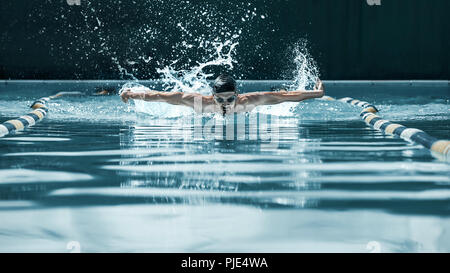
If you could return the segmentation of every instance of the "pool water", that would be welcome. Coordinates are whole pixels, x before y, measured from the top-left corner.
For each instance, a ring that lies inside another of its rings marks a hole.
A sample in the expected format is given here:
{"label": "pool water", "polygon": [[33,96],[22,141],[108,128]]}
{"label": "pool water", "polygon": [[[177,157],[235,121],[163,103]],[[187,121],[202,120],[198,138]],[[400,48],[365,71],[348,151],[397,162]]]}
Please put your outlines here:
{"label": "pool water", "polygon": [[[425,148],[370,128],[359,118],[360,108],[336,101],[309,100],[293,106],[293,114],[279,116],[281,106],[229,117],[199,116],[187,113],[174,117],[148,115],[134,106],[123,104],[117,96],[100,97],[82,96],[54,100],[48,103],[50,112],[43,121],[23,131],[0,139],[0,252],[340,252],[450,252],[450,163],[434,156]],[[449,98],[427,93],[412,97],[388,95],[378,97],[360,91],[349,95],[359,99],[366,99],[380,108],[382,117],[409,127],[421,129],[439,139],[448,139],[450,128]],[[47,94],[43,87],[36,86],[35,90],[18,92],[3,87],[0,103],[0,123],[26,113],[33,100]],[[173,110],[160,104],[146,103],[140,108]]]}

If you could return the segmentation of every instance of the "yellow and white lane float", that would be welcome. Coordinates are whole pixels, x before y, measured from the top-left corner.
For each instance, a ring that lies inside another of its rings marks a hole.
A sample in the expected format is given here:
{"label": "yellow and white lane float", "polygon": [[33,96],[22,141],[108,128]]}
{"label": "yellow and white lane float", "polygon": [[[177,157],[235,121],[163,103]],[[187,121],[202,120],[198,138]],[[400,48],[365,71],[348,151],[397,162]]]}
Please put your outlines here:
{"label": "yellow and white lane float", "polygon": [[[394,135],[411,142],[417,143],[436,153],[446,156],[450,156],[450,140],[440,140],[427,134],[427,133],[421,130],[413,128],[409,128],[402,125],[384,119],[375,114],[379,112],[375,106],[367,102],[347,97],[345,98],[336,100],[347,103],[363,108],[363,109],[360,115],[367,124],[378,130],[380,130],[387,134]],[[325,95],[322,99],[332,101],[336,99]]]}
{"label": "yellow and white lane float", "polygon": [[3,137],[14,132],[23,130],[28,127],[32,126],[43,119],[47,115],[48,111],[46,104],[50,100],[61,97],[67,95],[80,95],[83,93],[77,92],[60,92],[52,96],[40,98],[40,99],[35,101],[31,106],[33,110],[29,113],[12,120],[9,120],[1,124],[0,125],[0,137]]}

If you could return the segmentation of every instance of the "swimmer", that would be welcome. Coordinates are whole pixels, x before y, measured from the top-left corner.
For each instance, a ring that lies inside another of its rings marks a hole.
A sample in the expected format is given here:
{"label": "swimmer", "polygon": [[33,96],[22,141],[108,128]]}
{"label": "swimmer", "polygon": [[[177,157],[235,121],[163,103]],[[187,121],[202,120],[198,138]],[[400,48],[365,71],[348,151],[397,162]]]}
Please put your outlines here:
{"label": "swimmer", "polygon": [[115,89],[116,88],[110,87],[104,87],[102,88],[97,88],[95,93],[92,95],[97,96],[105,96],[112,95],[117,93]]}
{"label": "swimmer", "polygon": [[149,91],[142,93],[131,92],[131,89],[125,89],[120,95],[123,102],[127,103],[129,99],[134,99],[152,102],[165,102],[174,105],[182,105],[194,108],[194,111],[198,113],[209,113],[216,112],[224,115],[235,113],[249,112],[260,105],[270,105],[279,104],[285,102],[298,102],[309,99],[316,98],[321,98],[324,94],[324,90],[322,82],[318,80],[313,90],[282,91],[268,92],[253,92],[245,94],[240,94],[236,86],[236,82],[230,75],[222,74],[215,81],[213,87],[212,95],[207,96],[197,93],[171,92]]}

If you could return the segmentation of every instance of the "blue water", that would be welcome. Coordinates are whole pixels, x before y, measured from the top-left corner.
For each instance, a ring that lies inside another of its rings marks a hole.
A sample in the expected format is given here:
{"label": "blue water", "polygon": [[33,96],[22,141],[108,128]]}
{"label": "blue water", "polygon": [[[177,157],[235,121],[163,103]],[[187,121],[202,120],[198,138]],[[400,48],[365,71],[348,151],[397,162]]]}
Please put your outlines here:
{"label": "blue water", "polygon": [[[339,102],[312,100],[303,102],[293,107],[293,114],[280,116],[280,108],[231,117],[195,116],[187,113],[177,117],[151,116],[130,105],[123,104],[117,96],[102,97],[82,96],[51,101],[48,105],[50,111],[45,120],[22,132],[0,139],[0,252],[69,252],[75,249],[84,252],[420,252],[450,252],[450,163],[434,156],[424,147],[382,133],[369,127],[359,118],[360,108]],[[411,127],[421,129],[438,138],[448,139],[450,130],[449,98],[427,93],[412,97],[393,95],[374,96],[362,90],[349,96],[369,100],[380,108],[380,117]],[[42,94],[48,95],[45,87],[38,85],[31,91],[16,92],[4,87],[0,103],[0,123],[28,112],[30,103]],[[212,122],[219,122],[219,133],[197,133]],[[165,107],[150,103],[141,107]]]}

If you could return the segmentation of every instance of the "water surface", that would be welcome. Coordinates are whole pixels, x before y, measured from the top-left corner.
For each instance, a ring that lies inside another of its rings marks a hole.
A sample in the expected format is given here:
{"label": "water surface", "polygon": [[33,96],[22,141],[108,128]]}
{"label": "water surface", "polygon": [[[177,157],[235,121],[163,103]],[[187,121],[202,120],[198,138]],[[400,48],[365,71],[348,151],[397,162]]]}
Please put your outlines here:
{"label": "water surface", "polygon": [[[48,106],[50,111],[45,120],[22,132],[0,139],[0,252],[69,252],[68,242],[77,241],[84,252],[369,252],[368,243],[375,241],[383,252],[450,252],[450,165],[434,156],[421,146],[382,133],[367,126],[359,117],[360,108],[341,103],[315,100],[299,103],[291,116],[280,115],[280,109],[266,109],[259,114],[233,116],[226,119],[212,116],[201,117],[185,114],[178,117],[151,116],[136,112],[133,106],[122,104],[117,96],[107,97],[84,96],[51,101]],[[407,126],[421,129],[438,138],[448,139],[450,129],[448,99],[425,94],[414,98],[384,97],[370,101],[381,109],[380,116]],[[40,90],[33,93],[6,94],[0,102],[0,123],[28,112],[28,107]],[[163,107],[153,104],[144,107]]]}

